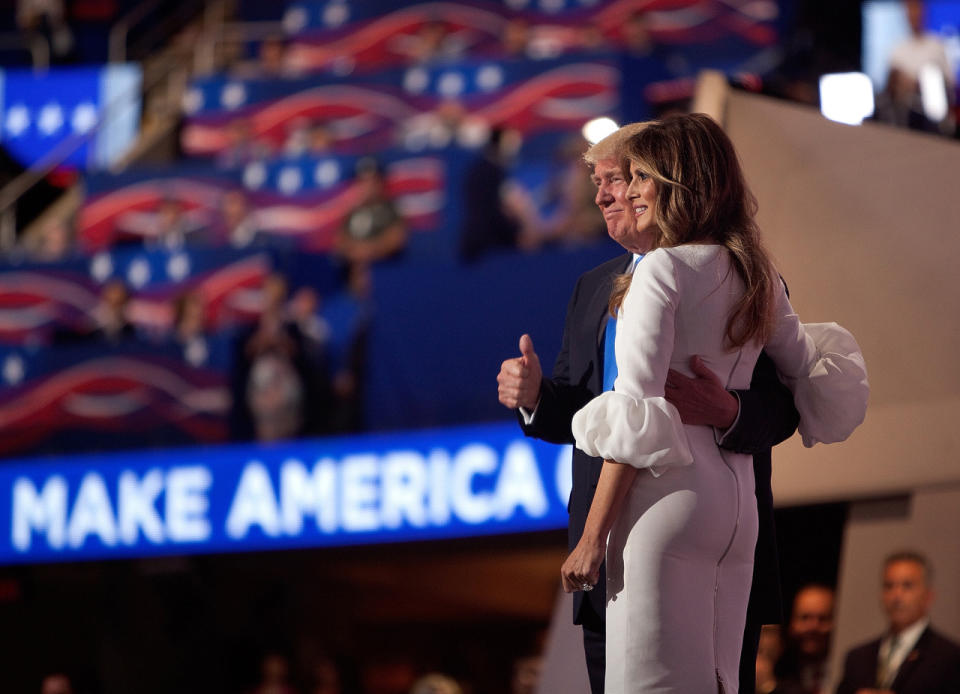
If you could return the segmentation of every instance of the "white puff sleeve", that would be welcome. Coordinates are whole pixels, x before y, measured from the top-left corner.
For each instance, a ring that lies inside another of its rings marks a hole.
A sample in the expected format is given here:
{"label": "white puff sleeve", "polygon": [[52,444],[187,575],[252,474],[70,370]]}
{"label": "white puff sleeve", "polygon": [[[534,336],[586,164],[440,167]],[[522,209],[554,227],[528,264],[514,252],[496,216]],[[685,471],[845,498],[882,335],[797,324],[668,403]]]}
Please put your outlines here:
{"label": "white puff sleeve", "polygon": [[851,333],[836,323],[802,324],[783,291],[777,301],[775,331],[764,349],[775,362],[781,379],[793,392],[795,404],[800,415],[799,431],[805,447],[811,447],[817,443],[833,443],[845,440],[864,421],[869,395],[869,387],[865,362],[860,347]]}
{"label": "white puff sleeve", "polygon": [[618,316],[615,346],[618,372],[613,391],[601,393],[573,416],[572,429],[577,447],[592,456],[649,469],[656,476],[666,468],[691,464],[693,458],[677,408],[665,400],[663,390],[674,346],[678,286],[673,258],[661,248],[648,254],[637,267]]}

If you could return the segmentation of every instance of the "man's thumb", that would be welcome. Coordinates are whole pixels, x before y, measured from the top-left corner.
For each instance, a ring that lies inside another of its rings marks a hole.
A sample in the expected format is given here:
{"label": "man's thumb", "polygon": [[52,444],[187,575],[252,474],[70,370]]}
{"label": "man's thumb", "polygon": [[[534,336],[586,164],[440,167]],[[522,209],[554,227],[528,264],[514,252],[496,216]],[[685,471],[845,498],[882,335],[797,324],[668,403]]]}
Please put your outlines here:
{"label": "man's thumb", "polygon": [[525,357],[536,357],[532,340],[528,333],[521,336],[519,343],[519,347],[521,354]]}

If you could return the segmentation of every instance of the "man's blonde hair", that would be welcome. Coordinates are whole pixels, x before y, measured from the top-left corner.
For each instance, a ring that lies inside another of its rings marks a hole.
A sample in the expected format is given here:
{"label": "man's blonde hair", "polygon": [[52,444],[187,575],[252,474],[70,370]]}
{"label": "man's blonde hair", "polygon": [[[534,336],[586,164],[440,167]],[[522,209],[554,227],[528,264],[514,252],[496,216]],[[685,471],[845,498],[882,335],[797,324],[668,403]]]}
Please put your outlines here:
{"label": "man's blonde hair", "polygon": [[625,125],[593,145],[584,153],[583,158],[586,163],[592,167],[600,161],[607,160],[619,161],[623,145],[628,139],[642,130],[647,126],[648,122],[638,122]]}

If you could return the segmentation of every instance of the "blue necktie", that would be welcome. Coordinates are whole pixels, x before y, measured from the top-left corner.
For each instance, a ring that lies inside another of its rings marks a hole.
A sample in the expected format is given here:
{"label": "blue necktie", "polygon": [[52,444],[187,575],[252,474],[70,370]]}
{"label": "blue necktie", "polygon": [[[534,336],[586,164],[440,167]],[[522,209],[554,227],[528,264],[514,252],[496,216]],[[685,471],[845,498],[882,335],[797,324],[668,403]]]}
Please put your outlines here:
{"label": "blue necktie", "polygon": [[[612,391],[618,373],[615,354],[615,342],[617,319],[611,316],[608,320],[605,332],[604,345],[604,357],[603,392]],[[644,256],[640,254],[635,260],[633,264],[632,270],[634,270],[639,262]]]}

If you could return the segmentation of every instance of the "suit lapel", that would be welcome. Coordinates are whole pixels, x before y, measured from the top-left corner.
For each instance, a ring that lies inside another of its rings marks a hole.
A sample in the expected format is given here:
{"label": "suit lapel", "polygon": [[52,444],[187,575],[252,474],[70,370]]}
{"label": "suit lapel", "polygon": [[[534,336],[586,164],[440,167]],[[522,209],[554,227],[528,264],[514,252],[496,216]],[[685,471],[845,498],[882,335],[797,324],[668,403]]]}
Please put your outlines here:
{"label": "suit lapel", "polygon": [[929,627],[923,631],[923,632],[918,640],[899,668],[896,676],[891,686],[894,691],[902,691],[924,656],[929,634]]}

